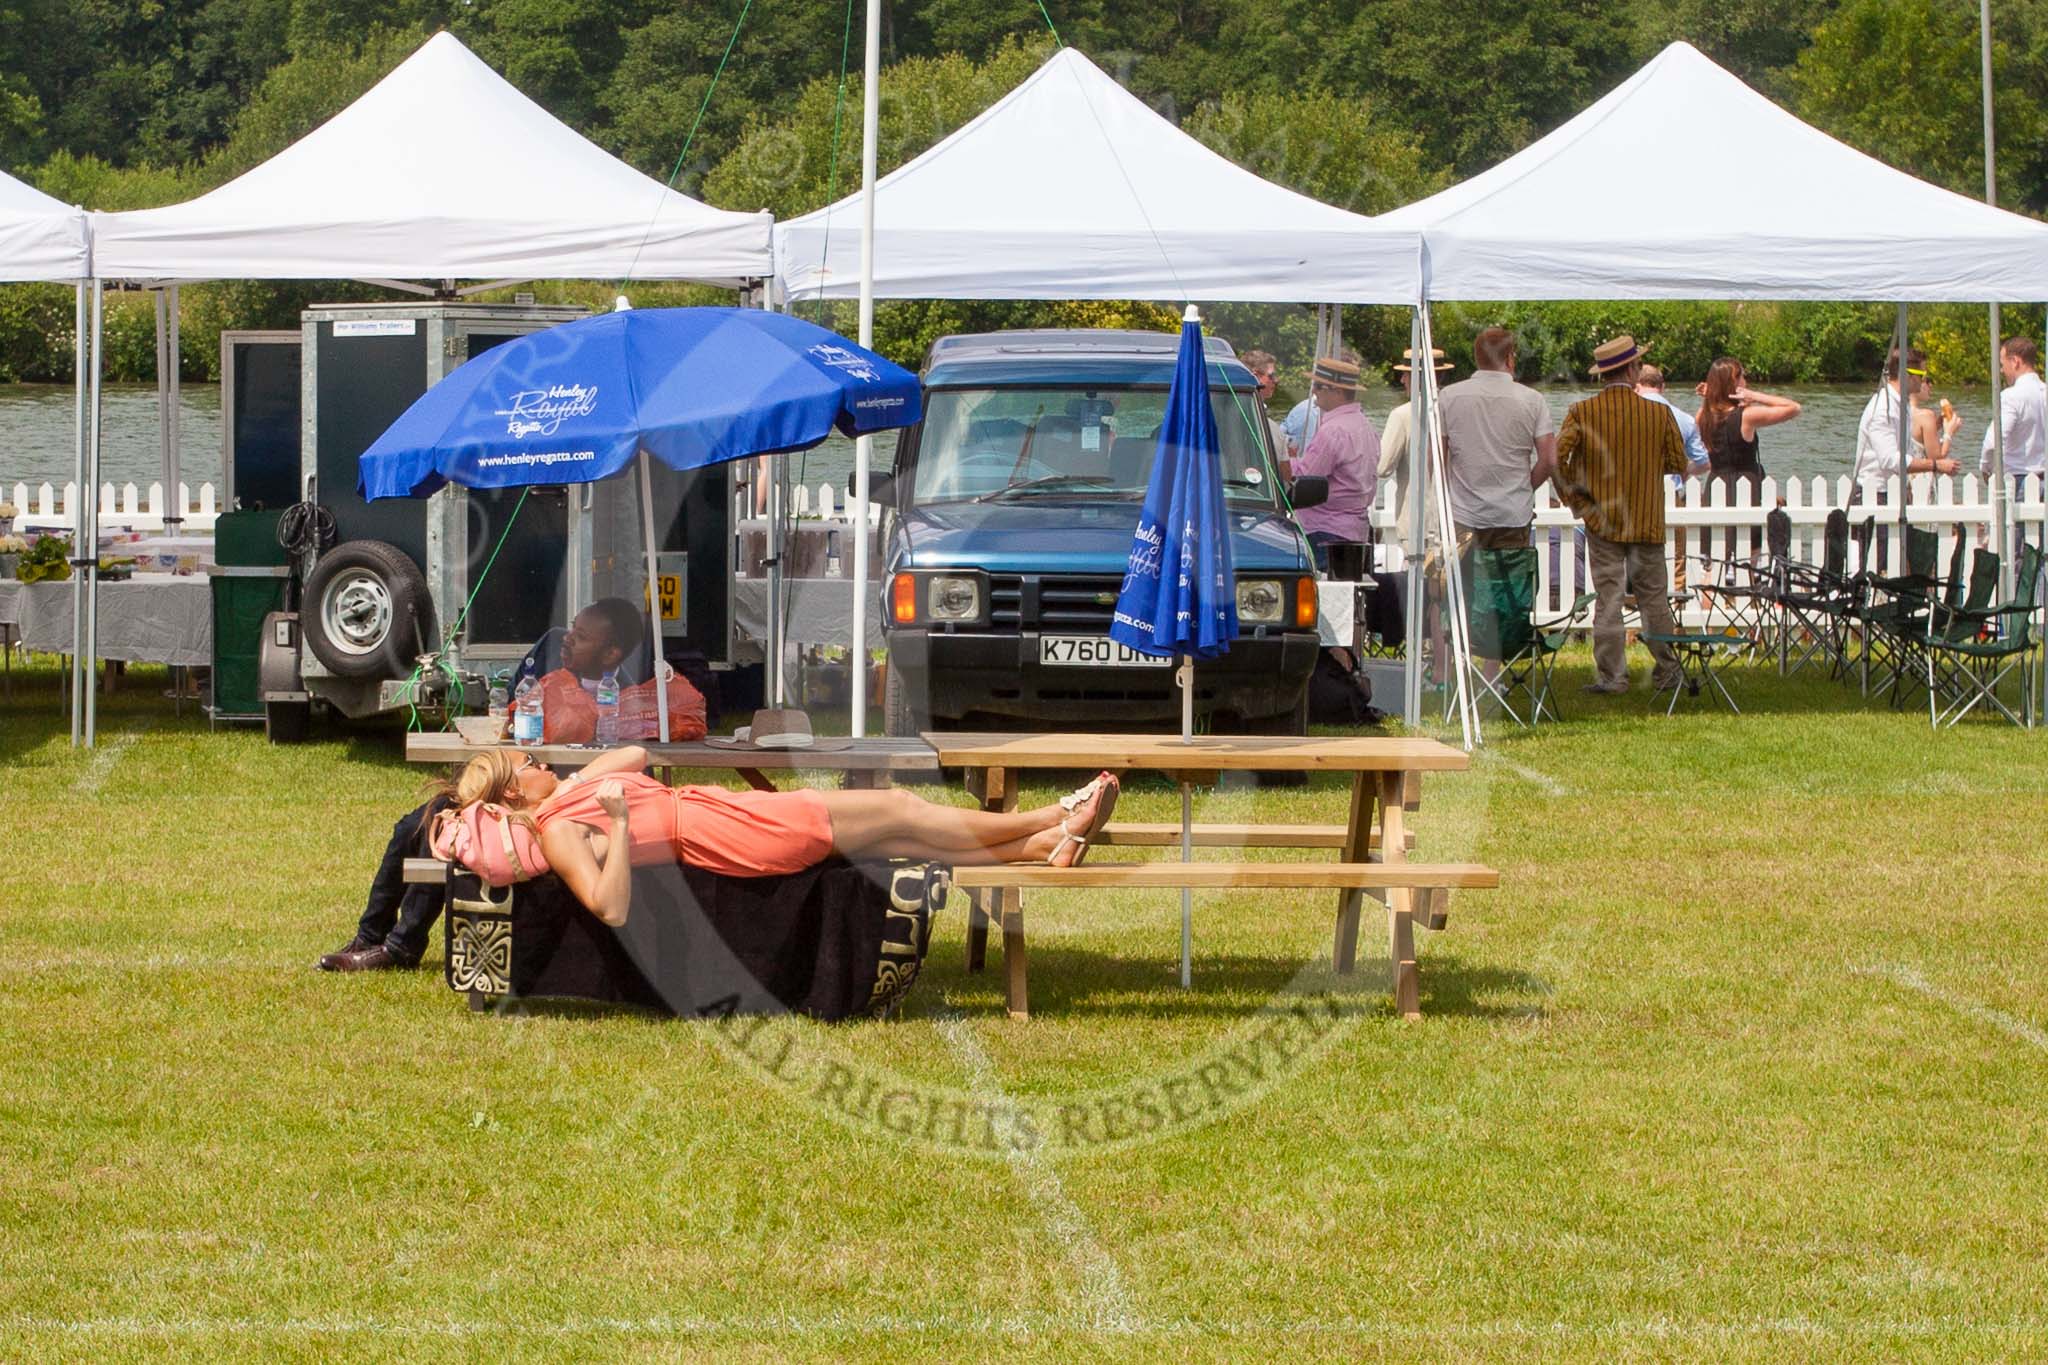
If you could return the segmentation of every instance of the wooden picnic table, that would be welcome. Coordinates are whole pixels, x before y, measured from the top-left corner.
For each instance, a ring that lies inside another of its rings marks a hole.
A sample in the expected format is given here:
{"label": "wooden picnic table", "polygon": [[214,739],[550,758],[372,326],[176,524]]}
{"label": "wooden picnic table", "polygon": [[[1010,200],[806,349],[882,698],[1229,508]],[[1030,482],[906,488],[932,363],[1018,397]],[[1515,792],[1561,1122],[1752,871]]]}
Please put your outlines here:
{"label": "wooden picnic table", "polygon": [[[898,776],[937,777],[939,760],[927,742],[914,738],[864,738],[829,741],[829,747],[773,749],[734,747],[698,741],[640,743],[655,768],[723,769],[736,772],[757,790],[777,790],[768,774],[807,771],[837,772],[846,787],[889,786]],[[421,732],[407,735],[406,754],[408,761],[427,763],[461,763],[488,746],[472,744],[454,732]],[[554,768],[579,769],[607,751],[605,746],[547,744],[520,747]]]}
{"label": "wooden picnic table", "polygon": [[[1419,1017],[1419,988],[1413,929],[1418,916],[1430,927],[1443,927],[1443,894],[1450,886],[1492,886],[1498,875],[1476,865],[1416,866],[1414,876],[1403,876],[1410,845],[1405,814],[1419,802],[1421,774],[1466,770],[1470,756],[1433,739],[1401,737],[1199,736],[1188,742],[1170,735],[925,733],[941,765],[966,768],[969,791],[989,810],[1016,810],[1020,773],[1029,770],[1151,770],[1191,784],[1211,784],[1222,771],[1350,773],[1353,781],[1348,817],[1343,827],[1261,826],[1198,829],[1197,844],[1338,849],[1336,864],[1088,864],[1079,869],[958,867],[955,882],[976,897],[968,922],[968,969],[982,969],[991,918],[1002,927],[1009,1013],[1028,1016],[1027,961],[1021,895],[1023,885],[1154,886],[1320,886],[1338,889],[1332,963],[1340,974],[1354,971],[1360,910],[1368,892],[1386,895],[1396,1005],[1405,1017]],[[1140,837],[1114,837],[1103,843],[1156,844],[1164,842],[1150,825]]]}

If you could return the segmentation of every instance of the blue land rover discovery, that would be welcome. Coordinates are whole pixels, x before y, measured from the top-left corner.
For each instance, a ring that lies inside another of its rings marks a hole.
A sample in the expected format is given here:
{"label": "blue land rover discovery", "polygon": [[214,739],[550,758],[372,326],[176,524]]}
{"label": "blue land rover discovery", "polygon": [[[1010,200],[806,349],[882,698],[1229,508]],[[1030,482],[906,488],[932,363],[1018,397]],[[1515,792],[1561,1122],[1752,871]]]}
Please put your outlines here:
{"label": "blue land rover discovery", "polygon": [[[1107,634],[1150,472],[1179,344],[1176,334],[1109,330],[1041,330],[947,337],[935,344],[926,363],[924,420],[901,433],[892,475],[873,495],[897,512],[884,556],[883,615],[890,648],[886,718],[890,734],[1004,721],[1109,728],[1176,724],[1180,707],[1169,661],[1151,659],[1110,641]],[[1225,341],[1207,340],[1211,387],[1231,522],[1241,635],[1227,654],[1196,669],[1196,705],[1218,732],[1300,732],[1317,648],[1315,591],[1309,547],[1284,506],[1253,379]]]}

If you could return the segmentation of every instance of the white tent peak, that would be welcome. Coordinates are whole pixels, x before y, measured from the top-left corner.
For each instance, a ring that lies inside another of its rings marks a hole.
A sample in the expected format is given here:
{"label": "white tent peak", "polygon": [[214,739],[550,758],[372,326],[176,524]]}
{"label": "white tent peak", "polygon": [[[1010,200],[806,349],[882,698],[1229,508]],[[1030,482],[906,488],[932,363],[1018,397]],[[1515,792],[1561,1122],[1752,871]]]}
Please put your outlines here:
{"label": "white tent peak", "polygon": [[1622,84],[1549,134],[1483,173],[1375,221],[1423,233],[1428,243],[1428,292],[1433,298],[1860,298],[1893,301],[1963,301],[2027,297],[2039,291],[2039,264],[2048,245],[2048,225],[1997,209],[1900,172],[1800,121],[1687,43],[1674,42]]}
{"label": "white tent peak", "polygon": [[[876,291],[881,297],[1219,299],[1287,302],[1412,300],[1416,238],[1375,230],[1374,221],[1273,184],[1228,160],[1160,116],[1080,52],[1064,47],[984,112],[876,183]],[[779,275],[791,298],[849,297],[858,292],[860,201],[858,193],[777,227]]]}
{"label": "white tent peak", "polygon": [[233,278],[736,278],[768,274],[769,216],[717,210],[670,190],[602,150],[531,101],[448,32],[437,33],[352,104],[264,164],[186,204],[134,213],[95,215],[96,264],[102,277]]}
{"label": "white tent peak", "polygon": [[88,276],[90,269],[86,214],[0,170],[0,281],[45,281],[76,280]]}

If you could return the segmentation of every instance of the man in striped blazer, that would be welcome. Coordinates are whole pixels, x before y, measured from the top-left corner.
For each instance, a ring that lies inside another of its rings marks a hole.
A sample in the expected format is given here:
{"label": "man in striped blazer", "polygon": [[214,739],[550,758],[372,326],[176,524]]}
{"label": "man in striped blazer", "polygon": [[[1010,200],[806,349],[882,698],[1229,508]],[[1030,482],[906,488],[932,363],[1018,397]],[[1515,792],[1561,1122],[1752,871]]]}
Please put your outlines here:
{"label": "man in striped blazer", "polygon": [[[1605,385],[1598,394],[1569,407],[1557,439],[1557,490],[1584,525],[1597,601],[1593,628],[1595,679],[1586,691],[1618,695],[1629,690],[1622,598],[1633,591],[1645,633],[1676,634],[1669,603],[1664,514],[1666,476],[1686,471],[1685,446],[1670,407],[1639,396],[1635,389],[1645,350],[1625,334],[1595,348],[1592,375]],[[1654,659],[1653,690],[1673,687],[1681,676],[1676,656],[1669,645],[1646,642]]]}

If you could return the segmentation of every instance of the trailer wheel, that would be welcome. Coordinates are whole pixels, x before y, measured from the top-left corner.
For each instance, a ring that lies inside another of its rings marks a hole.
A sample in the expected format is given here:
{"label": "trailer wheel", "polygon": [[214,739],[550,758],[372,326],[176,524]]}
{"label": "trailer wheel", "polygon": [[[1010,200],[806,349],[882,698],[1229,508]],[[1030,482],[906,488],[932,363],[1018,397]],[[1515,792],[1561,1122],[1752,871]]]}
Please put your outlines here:
{"label": "trailer wheel", "polygon": [[433,611],[423,578],[409,555],[384,541],[360,540],[339,544],[321,556],[308,580],[301,619],[306,641],[322,664],[341,677],[403,677],[410,674],[415,656],[433,647]]}
{"label": "trailer wheel", "polygon": [[308,730],[311,708],[309,702],[265,701],[264,706],[264,727],[267,741],[272,744],[294,744],[303,741]]}

